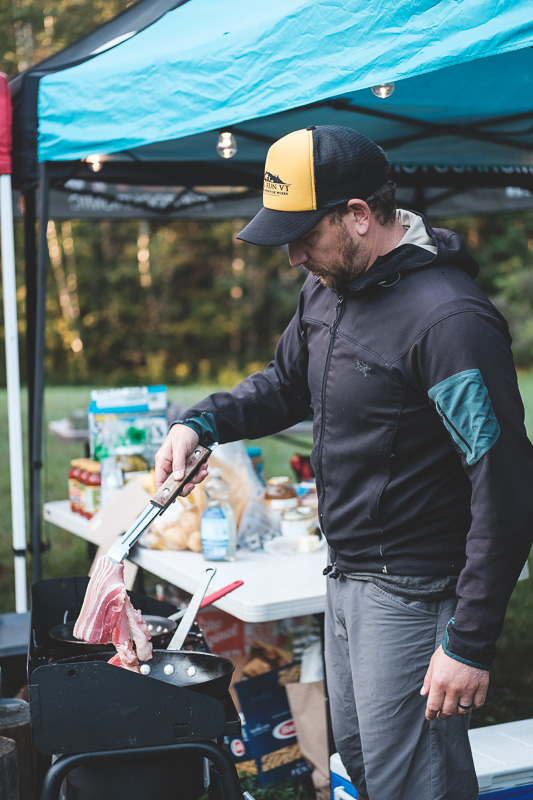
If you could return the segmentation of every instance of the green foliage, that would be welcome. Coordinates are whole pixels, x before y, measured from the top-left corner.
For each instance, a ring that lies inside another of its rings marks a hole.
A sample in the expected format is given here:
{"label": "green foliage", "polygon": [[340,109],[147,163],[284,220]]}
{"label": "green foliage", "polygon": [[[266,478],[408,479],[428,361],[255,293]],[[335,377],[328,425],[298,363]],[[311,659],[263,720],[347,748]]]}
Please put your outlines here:
{"label": "green foliage", "polygon": [[513,351],[517,367],[530,368],[533,364],[533,211],[512,214],[492,215],[481,217],[474,216],[450,219],[441,224],[454,230],[464,238],[472,254],[478,261],[480,268],[478,282],[507,320],[514,340]]}
{"label": "green foliage", "polygon": [[11,78],[29,67],[84,36],[125,9],[130,3],[126,0],[57,0],[53,3],[49,0],[13,0],[12,4],[4,1],[0,6],[0,69]]}
{"label": "green foliage", "polygon": [[[83,383],[87,385],[129,385],[151,383],[184,384],[214,380],[233,385],[240,375],[263,368],[272,357],[277,340],[295,310],[304,271],[290,267],[282,248],[255,248],[234,238],[245,221],[113,221],[83,220],[68,222],[52,221],[54,241],[49,250],[55,254],[48,272],[45,366],[47,384]],[[21,362],[24,366],[25,300],[22,221],[15,222]],[[4,348],[0,342],[0,386],[5,379]]]}
{"label": "green foliage", "polygon": [[244,791],[248,791],[255,800],[315,800],[316,795],[310,780],[301,778],[297,781],[287,781],[281,784],[275,784],[263,787],[259,787],[256,779],[246,776],[241,779],[241,784]]}
{"label": "green foliage", "polygon": [[[79,307],[79,316],[67,316],[62,300],[57,270],[49,268],[46,327],[46,374],[48,383],[80,382],[89,385],[117,385],[162,382],[181,385],[214,381],[233,385],[241,374],[260,369],[272,358],[277,339],[294,312],[304,272],[291,267],[282,248],[256,248],[234,238],[244,221],[114,221],[76,220],[68,224],[54,223],[62,266],[72,302]],[[533,211],[499,218],[462,218],[441,223],[460,232],[480,266],[479,282],[510,323],[517,366],[527,369],[533,365]],[[16,223],[16,241],[21,350],[23,355],[25,320],[21,222]],[[0,383],[5,380],[4,349],[0,344]],[[80,351],[72,348],[77,336],[84,346]]]}
{"label": "green foliage", "polygon": [[[112,223],[75,220],[71,226],[76,254],[77,292],[80,310],[79,328],[89,379],[100,383],[195,382],[216,379],[227,383],[230,376],[247,370],[250,365],[263,366],[272,356],[277,337],[292,315],[302,278],[301,273],[288,267],[285,254],[280,249],[257,251],[233,238],[241,226],[234,222],[214,222],[180,221],[150,224],[134,222]],[[49,319],[47,333],[47,370],[51,381],[64,382],[65,353],[72,368],[79,359],[69,349],[58,325],[63,316],[51,274],[49,288]],[[142,235],[147,245],[139,248],[137,243]]]}
{"label": "green foliage", "polygon": [[[240,779],[242,789],[250,794],[254,800],[316,800],[317,797],[310,779],[298,779],[298,781],[289,780],[279,784],[274,784],[263,787],[259,786],[257,779],[251,776],[245,776]],[[208,800],[208,795],[204,794],[199,800]]]}

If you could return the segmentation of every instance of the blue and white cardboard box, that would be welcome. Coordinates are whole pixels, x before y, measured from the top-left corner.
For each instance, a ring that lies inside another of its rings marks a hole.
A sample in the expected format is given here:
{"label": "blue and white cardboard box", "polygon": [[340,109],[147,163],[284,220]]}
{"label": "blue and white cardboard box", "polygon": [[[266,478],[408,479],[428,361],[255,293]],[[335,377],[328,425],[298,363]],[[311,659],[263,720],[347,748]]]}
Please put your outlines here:
{"label": "blue and white cardboard box", "polygon": [[[292,663],[234,684],[246,725],[247,740],[242,742],[256,763],[258,781],[261,786],[283,782],[290,779],[298,780],[311,774],[311,767],[302,754],[298,743],[297,734],[285,687],[287,683],[298,679],[300,674],[300,663]],[[236,755],[240,756],[243,749],[240,745]],[[231,753],[235,756],[235,748],[231,748]]]}
{"label": "blue and white cardboard box", "polygon": [[111,455],[139,452],[150,455],[158,450],[168,431],[168,424],[166,416],[167,402],[166,385],[112,388],[91,390],[88,418],[91,457],[99,460]]}
{"label": "blue and white cardboard box", "polygon": [[[480,800],[533,800],[533,719],[519,721],[470,730],[469,734],[480,792],[479,796]],[[338,754],[334,753],[330,759],[332,800],[347,800],[357,797],[357,793],[350,781]]]}

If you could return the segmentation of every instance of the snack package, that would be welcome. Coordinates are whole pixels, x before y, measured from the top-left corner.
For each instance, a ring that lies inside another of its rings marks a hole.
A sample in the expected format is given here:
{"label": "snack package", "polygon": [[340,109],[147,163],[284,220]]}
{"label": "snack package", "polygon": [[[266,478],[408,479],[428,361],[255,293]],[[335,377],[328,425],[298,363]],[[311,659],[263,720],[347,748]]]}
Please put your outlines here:
{"label": "snack package", "polygon": [[175,502],[153,521],[148,530],[142,537],[142,543],[149,548],[163,550],[189,550],[201,553],[200,522],[201,513],[198,504],[193,496],[197,490],[186,498],[178,497]]}
{"label": "snack package", "polygon": [[[206,499],[202,482],[185,498],[179,497],[162,515],[156,518],[143,538],[143,544],[154,549],[185,550],[201,551],[200,519],[206,504]],[[237,442],[218,446],[208,460],[209,469],[219,468],[224,479],[230,487],[230,501],[238,526],[257,489],[260,484],[243,442]],[[143,486],[152,496],[156,490],[152,472],[148,480],[143,479]]]}

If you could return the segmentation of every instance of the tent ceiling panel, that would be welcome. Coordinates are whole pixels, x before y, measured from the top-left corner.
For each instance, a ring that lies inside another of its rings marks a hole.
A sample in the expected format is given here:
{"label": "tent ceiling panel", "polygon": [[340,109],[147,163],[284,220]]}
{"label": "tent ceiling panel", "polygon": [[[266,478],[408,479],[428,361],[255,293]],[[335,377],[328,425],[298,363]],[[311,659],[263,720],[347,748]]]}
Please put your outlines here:
{"label": "tent ceiling panel", "polygon": [[[361,102],[370,111],[386,111],[436,124],[467,123],[520,112],[532,87],[533,25],[530,3],[471,0],[467,3],[417,3],[382,0],[378,11],[375,4],[312,0],[275,0],[255,6],[251,15],[246,0],[225,0],[223,15],[218,0],[188,0],[120,44],[80,64],[43,76],[39,89],[39,161],[80,159],[95,151],[105,153],[129,150],[160,141],[168,141],[271,115],[350,92],[349,104]],[[398,82],[392,103],[385,104],[367,90],[373,85],[390,80]]]}
{"label": "tent ceiling panel", "polygon": [[[259,185],[268,144],[292,130],[315,124],[341,124],[356,128],[384,146],[394,167],[414,176],[412,183],[429,182],[439,169],[472,168],[472,182],[501,185],[499,168],[521,169],[516,185],[532,187],[533,159],[533,7],[529,0],[466,0],[462,3],[428,0],[413,5],[409,0],[380,0],[379,4],[342,0],[275,0],[250,7],[248,0],[225,0],[222,14],[220,0],[157,0],[141,0],[114,20],[50,59],[13,81],[17,123],[23,131],[15,178],[19,186],[36,184],[37,160],[52,164],[51,174],[64,174],[65,161],[72,163],[71,177],[87,177],[80,161],[97,153],[103,158],[99,180],[138,182],[196,185]],[[231,126],[237,138],[238,153],[225,163],[214,150],[219,131]],[[394,79],[396,91],[385,100],[373,96],[370,86]],[[169,176],[161,178],[167,163]]]}

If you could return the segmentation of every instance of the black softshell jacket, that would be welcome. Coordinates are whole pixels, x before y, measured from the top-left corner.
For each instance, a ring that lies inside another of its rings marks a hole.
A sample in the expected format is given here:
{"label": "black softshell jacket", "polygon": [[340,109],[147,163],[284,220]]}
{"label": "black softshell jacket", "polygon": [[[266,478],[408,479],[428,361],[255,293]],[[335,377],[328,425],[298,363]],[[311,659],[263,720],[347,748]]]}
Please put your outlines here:
{"label": "black softshell jacket", "polygon": [[184,417],[202,417],[215,425],[219,442],[262,437],[289,427],[313,414],[314,436],[312,464],[316,474],[321,527],[341,572],[367,571],[404,575],[459,575],[456,612],[445,639],[445,651],[454,658],[482,667],[490,667],[509,597],[531,548],[533,525],[533,449],[527,438],[507,324],[473,280],[479,270],[458,235],[446,230],[432,230],[424,221],[427,235],[437,249],[436,255],[414,244],[404,244],[379,259],[340,295],[309,275],[302,288],[297,312],[281,337],[273,360],[263,372],[251,375],[230,392],[216,393],[187,411]]}

